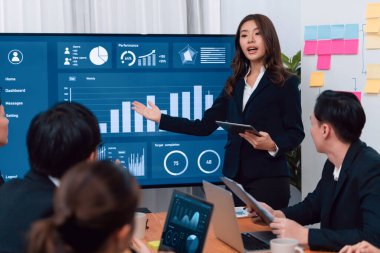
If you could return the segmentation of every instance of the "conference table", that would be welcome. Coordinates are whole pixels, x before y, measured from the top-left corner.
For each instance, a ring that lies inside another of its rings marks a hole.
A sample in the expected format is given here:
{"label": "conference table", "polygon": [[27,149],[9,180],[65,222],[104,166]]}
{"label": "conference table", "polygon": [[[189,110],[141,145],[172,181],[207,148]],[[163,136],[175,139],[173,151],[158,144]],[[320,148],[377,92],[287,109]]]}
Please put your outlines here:
{"label": "conference table", "polygon": [[[166,212],[160,213],[147,213],[148,223],[148,228],[145,233],[144,241],[147,242],[160,240],[164,224],[165,224]],[[210,225],[205,245],[203,252],[208,253],[216,253],[214,252],[223,253],[227,253],[238,252],[231,247],[223,242],[219,240],[215,237],[212,224]],[[250,218],[239,218],[238,222],[241,232],[260,231],[269,230],[269,226],[253,223]],[[312,251],[308,249],[305,249],[305,253],[327,253],[329,252],[317,251]]]}

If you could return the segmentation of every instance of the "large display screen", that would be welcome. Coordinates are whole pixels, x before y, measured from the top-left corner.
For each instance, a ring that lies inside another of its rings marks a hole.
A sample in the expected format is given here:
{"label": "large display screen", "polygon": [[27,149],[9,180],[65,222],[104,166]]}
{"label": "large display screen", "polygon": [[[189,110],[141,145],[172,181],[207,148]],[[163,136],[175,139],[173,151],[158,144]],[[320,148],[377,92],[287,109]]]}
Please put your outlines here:
{"label": "large display screen", "polygon": [[199,184],[203,179],[217,183],[221,174],[226,133],[220,128],[208,137],[197,137],[161,131],[156,123],[145,119],[131,109],[131,103],[136,100],[145,103],[152,101],[166,114],[198,120],[221,92],[227,78],[231,73],[230,65],[234,51],[234,37],[227,35],[204,35],[200,36],[182,35],[84,35],[50,34],[0,34],[0,86],[2,90],[2,98],[9,124],[9,144],[0,149],[0,169],[5,180],[23,176],[29,168],[26,144],[26,135],[31,119],[38,113],[59,101],[73,101],[81,103],[90,109],[98,119],[104,145],[99,150],[99,159],[119,159],[124,167],[136,176],[142,187]]}

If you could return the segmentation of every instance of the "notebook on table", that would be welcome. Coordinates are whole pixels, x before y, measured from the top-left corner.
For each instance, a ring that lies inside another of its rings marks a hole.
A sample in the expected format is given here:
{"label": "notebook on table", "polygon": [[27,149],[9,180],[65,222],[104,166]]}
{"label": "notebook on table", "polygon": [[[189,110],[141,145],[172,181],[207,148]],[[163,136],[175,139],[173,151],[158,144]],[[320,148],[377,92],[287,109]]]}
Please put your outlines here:
{"label": "notebook on table", "polygon": [[270,240],[277,237],[270,231],[247,232],[241,233],[235,215],[234,205],[232,193],[222,188],[203,180],[203,186],[207,200],[214,204],[214,212],[212,222],[215,234],[217,238],[234,248],[238,251],[243,253],[246,252],[267,252],[270,248]]}
{"label": "notebook on table", "polygon": [[176,252],[197,253],[202,253],[206,239],[209,225],[213,210],[213,204],[207,202],[203,200],[182,192],[175,190],[174,189],[167,215],[160,243],[159,250],[163,250]]}

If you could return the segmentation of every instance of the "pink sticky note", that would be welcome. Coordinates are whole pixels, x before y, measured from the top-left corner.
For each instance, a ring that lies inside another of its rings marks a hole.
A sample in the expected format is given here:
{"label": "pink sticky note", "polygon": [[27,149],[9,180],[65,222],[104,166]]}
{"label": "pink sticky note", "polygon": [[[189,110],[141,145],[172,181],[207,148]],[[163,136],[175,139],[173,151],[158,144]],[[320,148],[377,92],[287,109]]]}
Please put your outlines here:
{"label": "pink sticky note", "polygon": [[357,39],[353,39],[351,40],[345,40],[345,54],[358,54],[358,52],[359,40]]}
{"label": "pink sticky note", "polygon": [[331,40],[319,40],[318,43],[318,49],[317,51],[318,55],[331,55]]}
{"label": "pink sticky note", "polygon": [[361,102],[362,92],[352,91],[340,91],[343,92],[348,92],[353,94],[357,97],[360,102]]}
{"label": "pink sticky note", "polygon": [[318,55],[317,65],[317,69],[320,70],[326,70],[330,69],[331,61],[331,55]]}
{"label": "pink sticky note", "polygon": [[317,52],[317,41],[305,41],[304,50],[304,55],[315,55]]}
{"label": "pink sticky note", "polygon": [[352,93],[357,97],[360,102],[361,102],[361,97],[362,93],[361,92],[353,91],[355,92],[350,92]]}
{"label": "pink sticky note", "polygon": [[345,41],[343,40],[332,40],[331,49],[331,54],[344,54],[345,52]]}

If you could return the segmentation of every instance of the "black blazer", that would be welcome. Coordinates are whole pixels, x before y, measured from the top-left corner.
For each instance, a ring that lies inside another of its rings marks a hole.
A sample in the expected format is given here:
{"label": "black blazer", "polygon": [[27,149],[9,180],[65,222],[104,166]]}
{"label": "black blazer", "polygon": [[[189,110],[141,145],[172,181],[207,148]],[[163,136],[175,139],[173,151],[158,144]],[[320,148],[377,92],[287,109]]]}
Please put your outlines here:
{"label": "black blazer", "polygon": [[0,253],[19,253],[24,252],[26,234],[31,224],[38,219],[47,217],[52,214],[52,206],[53,194],[56,187],[47,177],[36,173],[32,171],[29,171],[22,180],[18,179],[6,183],[0,187]]}
{"label": "black blazer", "polygon": [[211,108],[207,110],[201,120],[190,120],[162,114],[159,129],[192,135],[204,136],[209,135],[219,127],[215,122],[216,120],[247,124],[253,125],[257,130],[268,132],[279,148],[279,153],[273,158],[267,151],[257,150],[253,148],[250,144],[238,135],[228,134],[228,140],[225,146],[225,153],[223,169],[223,174],[228,177],[233,178],[239,177],[249,181],[256,178],[265,178],[283,176],[289,176],[289,172],[287,166],[283,153],[293,149],[299,145],[304,137],[303,125],[301,115],[300,92],[298,88],[299,81],[296,76],[292,76],[286,81],[282,87],[278,87],[270,81],[268,71],[266,71],[254,92],[253,92],[246,105],[244,111],[242,111],[242,105],[245,83],[243,78],[236,83],[233,96],[228,96],[223,90],[213,104]]}
{"label": "black blazer", "polygon": [[380,246],[380,155],[374,150],[361,141],[357,141],[351,145],[344,159],[339,178],[337,183],[333,178],[334,165],[327,159],[323,169],[322,176],[315,190],[306,197],[305,200],[294,206],[283,210],[287,218],[294,220],[303,225],[321,222],[321,229],[309,229],[309,235],[308,239],[311,250],[331,250],[338,251],[345,245],[351,245],[363,240],[366,240],[378,247]]}

